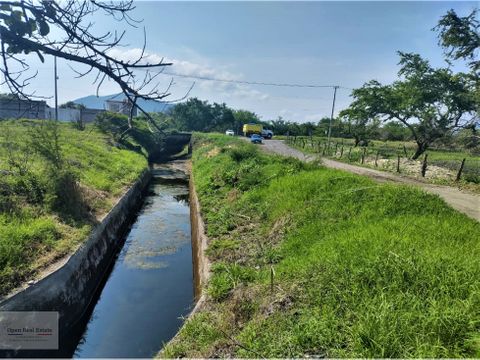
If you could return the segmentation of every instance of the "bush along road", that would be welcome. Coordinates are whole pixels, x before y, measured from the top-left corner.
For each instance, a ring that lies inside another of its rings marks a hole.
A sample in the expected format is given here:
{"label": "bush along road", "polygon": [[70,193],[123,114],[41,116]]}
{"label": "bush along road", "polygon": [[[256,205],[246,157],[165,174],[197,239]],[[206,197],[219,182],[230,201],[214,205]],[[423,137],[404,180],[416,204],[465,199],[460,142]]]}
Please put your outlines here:
{"label": "bush along road", "polygon": [[193,171],[209,242],[207,253],[212,265],[211,277],[204,291],[207,299],[199,310],[188,319],[176,338],[159,355],[167,357],[304,357],[480,357],[480,263],[479,223],[452,208],[437,196],[411,186],[375,182],[367,177],[265,152],[244,141],[216,135],[196,135],[193,156]]}

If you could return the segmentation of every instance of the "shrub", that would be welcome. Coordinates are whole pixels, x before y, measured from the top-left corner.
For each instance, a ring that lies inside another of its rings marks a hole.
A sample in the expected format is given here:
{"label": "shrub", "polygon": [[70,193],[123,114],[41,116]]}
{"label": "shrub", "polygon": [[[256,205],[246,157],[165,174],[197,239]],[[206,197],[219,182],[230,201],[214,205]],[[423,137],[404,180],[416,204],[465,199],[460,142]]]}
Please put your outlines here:
{"label": "shrub", "polygon": [[44,183],[40,180],[38,176],[30,172],[22,176],[18,174],[14,179],[12,191],[18,195],[23,196],[28,203],[37,205],[42,204],[45,196],[46,191],[46,187]]}
{"label": "shrub", "polygon": [[236,162],[238,163],[244,161],[244,160],[254,158],[257,154],[257,149],[251,146],[242,146],[238,147],[239,146],[236,147],[227,149],[226,151],[229,156]]}
{"label": "shrub", "polygon": [[229,265],[222,263],[217,263],[212,266],[212,276],[209,283],[208,294],[215,300],[219,301],[225,299],[230,293],[234,289],[241,283],[249,283],[255,279],[255,271],[250,268],[235,264]]}
{"label": "shrub", "polygon": [[48,193],[46,197],[46,204],[48,208],[57,213],[60,217],[68,222],[77,221],[84,219],[87,211],[78,181],[77,176],[72,172],[68,170],[63,170],[49,174],[50,176],[48,184]]}

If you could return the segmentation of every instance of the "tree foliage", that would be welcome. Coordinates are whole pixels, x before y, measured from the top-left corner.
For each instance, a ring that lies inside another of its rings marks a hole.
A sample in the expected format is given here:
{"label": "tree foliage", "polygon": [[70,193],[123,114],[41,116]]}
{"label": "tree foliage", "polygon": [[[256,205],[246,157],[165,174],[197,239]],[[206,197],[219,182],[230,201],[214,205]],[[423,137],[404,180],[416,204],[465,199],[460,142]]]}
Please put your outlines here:
{"label": "tree foliage", "polygon": [[411,134],[407,127],[402,124],[402,123],[394,121],[384,123],[378,130],[378,135],[379,139],[386,141],[402,141],[411,139]]}
{"label": "tree foliage", "polygon": [[351,92],[354,100],[346,112],[357,114],[372,119],[377,117],[385,121],[399,121],[408,128],[417,144],[417,150],[412,158],[416,159],[436,140],[446,135],[455,129],[471,125],[475,120],[476,105],[474,99],[472,85],[467,75],[462,73],[455,74],[449,69],[431,67],[428,61],[417,54],[399,52],[400,58],[398,75],[400,79],[389,85],[383,85],[376,81],[370,81],[360,88]]}
{"label": "tree foliage", "polygon": [[462,59],[468,61],[472,70],[478,73],[480,69],[479,51],[480,47],[480,23],[477,17],[478,9],[473,10],[469,15],[464,17],[458,16],[453,9],[447,12],[440,20],[434,30],[438,31],[439,39],[439,44],[444,48],[447,59],[456,60]]}
{"label": "tree foliage", "polygon": [[178,130],[191,131],[202,131],[206,132],[215,131],[223,131],[233,128],[236,122],[233,111],[223,103],[223,104],[214,103],[210,105],[207,101],[203,101],[196,98],[192,98],[185,102],[177,104],[172,110],[170,114],[172,118],[173,124]]}
{"label": "tree foliage", "polygon": [[70,109],[80,109],[78,110],[86,109],[85,105],[81,104],[74,103],[73,101],[69,101],[67,102],[60,105],[59,104],[59,108]]}
{"label": "tree foliage", "polygon": [[357,106],[353,106],[349,108],[341,111],[339,115],[343,118],[348,129],[348,133],[352,136],[355,141],[355,146],[356,146],[362,143],[367,143],[369,139],[371,139],[373,134],[377,131],[379,127],[379,123],[378,119],[371,117],[369,113],[365,108]]}

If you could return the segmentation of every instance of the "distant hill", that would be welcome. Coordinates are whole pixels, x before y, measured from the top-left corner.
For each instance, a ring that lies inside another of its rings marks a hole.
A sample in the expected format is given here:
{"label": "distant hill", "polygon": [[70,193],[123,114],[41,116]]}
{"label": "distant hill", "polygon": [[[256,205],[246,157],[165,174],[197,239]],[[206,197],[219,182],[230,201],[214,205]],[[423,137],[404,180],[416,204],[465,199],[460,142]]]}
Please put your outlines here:
{"label": "distant hill", "polygon": [[[117,94],[108,95],[102,96],[98,96],[92,95],[73,100],[74,103],[78,104],[82,104],[88,108],[97,109],[103,109],[106,107],[104,105],[106,100],[122,100],[126,97],[122,92]],[[139,99],[137,101],[139,106],[147,112],[166,112],[174,106],[173,104],[167,104],[161,101],[147,100]]]}

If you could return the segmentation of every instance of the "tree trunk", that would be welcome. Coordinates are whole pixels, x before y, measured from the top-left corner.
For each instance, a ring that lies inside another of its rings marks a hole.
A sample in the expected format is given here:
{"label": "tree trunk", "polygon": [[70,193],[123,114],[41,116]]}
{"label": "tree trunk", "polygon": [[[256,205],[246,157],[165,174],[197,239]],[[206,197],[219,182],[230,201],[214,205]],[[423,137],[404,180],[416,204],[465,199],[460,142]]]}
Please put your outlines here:
{"label": "tree trunk", "polygon": [[416,160],[417,159],[426,151],[428,147],[428,143],[424,142],[420,143],[421,142],[417,142],[417,147],[416,151],[412,157],[412,160]]}

